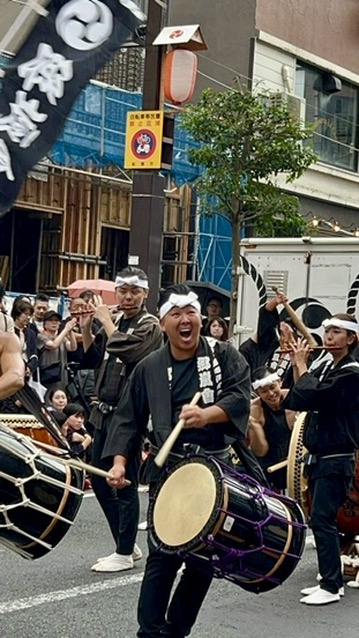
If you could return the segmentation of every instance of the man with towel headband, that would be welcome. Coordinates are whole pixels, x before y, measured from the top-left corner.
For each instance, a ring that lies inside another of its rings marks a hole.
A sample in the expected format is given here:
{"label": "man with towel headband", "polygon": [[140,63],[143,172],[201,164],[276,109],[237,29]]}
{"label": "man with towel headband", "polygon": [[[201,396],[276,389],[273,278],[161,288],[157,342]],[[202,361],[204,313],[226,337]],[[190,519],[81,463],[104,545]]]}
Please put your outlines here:
{"label": "man with towel headband", "polygon": [[[80,315],[80,319],[85,355],[82,363],[83,367],[96,368],[95,389],[97,397],[90,416],[90,422],[94,427],[94,436],[92,450],[92,464],[106,470],[112,466],[111,458],[104,462],[102,456],[109,426],[128,377],[138,362],[151,352],[162,345],[162,333],[157,318],[147,312],[145,305],[149,289],[148,278],[143,270],[129,266],[121,271],[115,281],[115,292],[118,305],[118,312],[116,316],[112,315],[107,305],[89,301],[88,306],[94,313]],[[139,516],[138,479],[138,459],[134,457],[128,469],[128,475],[131,485],[122,490],[114,490],[103,478],[93,476],[92,481],[93,490],[106,517],[116,544],[115,552],[97,561],[91,568],[96,572],[117,572],[132,569],[135,561],[142,557],[141,551],[135,543]],[[93,337],[91,327],[92,318],[101,321],[102,327]]]}
{"label": "man with towel headband", "polygon": [[[154,352],[138,364],[131,376],[113,419],[103,454],[116,457],[109,481],[114,487],[121,487],[131,458],[136,455],[151,415],[151,430],[149,434],[153,452],[148,456],[146,481],[150,484],[150,499],[158,480],[166,470],[155,466],[153,458],[179,419],[185,419],[185,424],[168,459],[169,466],[184,455],[183,444],[199,445],[204,452],[228,462],[229,450],[225,436],[244,440],[248,423],[250,392],[249,365],[231,344],[200,336],[202,322],[200,305],[197,296],[186,286],[181,284],[168,288],[161,299],[159,313],[161,326],[168,338],[166,346]],[[190,633],[212,580],[212,575],[204,572],[185,560],[186,566],[170,602],[171,590],[182,561],[180,556],[163,554],[149,542],[149,552],[138,606],[139,638],[183,638]],[[190,407],[189,402],[198,391],[202,394],[198,405]]]}
{"label": "man with towel headband", "polygon": [[304,459],[312,501],[311,524],[316,544],[320,583],[316,586],[305,588],[301,592],[304,596],[299,602],[309,605],[323,605],[339,601],[344,592],[340,555],[339,537],[336,522],[337,512],[345,501],[353,478],[355,467],[354,451],[358,445],[357,437],[359,430],[359,364],[355,362],[351,354],[358,343],[359,324],[351,314],[337,314],[323,322],[324,332],[324,345],[335,349],[331,351],[332,359],[324,363],[312,372],[308,373],[307,362],[309,346],[303,339],[292,345],[291,359],[293,368],[295,384],[283,404],[285,408],[309,412],[303,438],[304,445],[308,451]]}

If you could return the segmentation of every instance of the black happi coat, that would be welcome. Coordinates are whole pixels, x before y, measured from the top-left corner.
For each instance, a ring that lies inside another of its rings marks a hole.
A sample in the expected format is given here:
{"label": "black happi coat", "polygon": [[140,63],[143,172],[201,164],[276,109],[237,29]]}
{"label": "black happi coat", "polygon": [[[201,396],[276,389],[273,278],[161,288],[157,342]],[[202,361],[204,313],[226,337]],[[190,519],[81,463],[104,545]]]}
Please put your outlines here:
{"label": "black happi coat", "polygon": [[335,368],[329,370],[321,380],[324,364],[311,373],[306,373],[301,376],[283,402],[283,407],[294,410],[309,411],[310,415],[304,433],[304,443],[310,453],[320,455],[347,453],[353,452],[356,446],[354,439],[359,429],[359,364],[355,362],[351,355],[346,355]]}
{"label": "black happi coat", "polygon": [[[164,347],[148,356],[139,363],[131,375],[121,400],[114,414],[109,430],[103,454],[104,458],[120,455],[130,458],[136,454],[143,438],[147,433],[147,427],[150,418],[150,437],[153,444],[160,447],[169,435],[175,424],[172,417],[173,411],[169,372],[173,364],[168,342]],[[215,358],[218,362],[222,376],[220,389],[214,387],[214,401],[205,403],[207,406],[215,404],[228,414],[230,421],[222,424],[207,425],[204,429],[216,429],[216,446],[218,450],[218,432],[225,447],[225,436],[243,440],[247,430],[250,405],[250,389],[249,368],[243,357],[229,343],[215,342],[212,352],[208,339],[201,337],[196,359],[203,357]],[[192,428],[191,432],[198,432]]]}

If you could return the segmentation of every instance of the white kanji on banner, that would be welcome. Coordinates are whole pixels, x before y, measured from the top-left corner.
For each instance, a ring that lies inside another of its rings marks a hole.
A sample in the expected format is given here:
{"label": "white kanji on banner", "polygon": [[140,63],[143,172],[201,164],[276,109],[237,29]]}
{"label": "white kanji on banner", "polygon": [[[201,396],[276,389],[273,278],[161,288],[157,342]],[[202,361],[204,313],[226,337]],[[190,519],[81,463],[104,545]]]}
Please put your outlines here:
{"label": "white kanji on banner", "polygon": [[108,6],[98,0],[69,0],[59,12],[56,18],[55,23],[56,30],[59,35],[67,45],[75,49],[84,51],[96,48],[109,38],[113,30],[113,16],[111,11]]}
{"label": "white kanji on banner", "polygon": [[47,119],[48,115],[37,112],[40,105],[39,100],[33,99],[27,100],[27,92],[18,90],[16,93],[16,102],[9,103],[10,109],[10,114],[0,118],[0,131],[6,131],[11,141],[18,144],[22,148],[28,148],[39,135],[41,132],[37,127],[36,122],[43,122]]}
{"label": "white kanji on banner", "polygon": [[22,86],[25,91],[31,91],[35,85],[38,85],[39,91],[46,94],[49,103],[55,106],[59,98],[63,97],[65,82],[71,80],[73,76],[73,64],[72,60],[68,60],[62,55],[54,52],[53,48],[48,44],[44,43],[40,43],[38,47],[36,57],[18,66],[18,75],[24,79]]}

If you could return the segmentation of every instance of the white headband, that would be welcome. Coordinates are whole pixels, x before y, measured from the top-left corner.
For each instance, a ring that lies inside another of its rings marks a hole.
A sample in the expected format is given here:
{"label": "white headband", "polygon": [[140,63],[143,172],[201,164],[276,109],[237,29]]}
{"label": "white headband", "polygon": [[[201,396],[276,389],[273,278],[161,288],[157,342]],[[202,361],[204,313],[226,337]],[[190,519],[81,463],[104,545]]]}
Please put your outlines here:
{"label": "white headband", "polygon": [[280,378],[276,372],[274,372],[261,379],[257,380],[252,383],[252,386],[253,390],[257,390],[258,388],[262,388],[275,382],[280,380]]}
{"label": "white headband", "polygon": [[173,307],[183,308],[187,306],[191,306],[201,314],[201,306],[198,300],[198,296],[193,292],[191,292],[186,295],[182,294],[183,295],[172,293],[167,301],[160,307],[159,312],[159,318],[162,319]]}
{"label": "white headband", "polygon": [[132,286],[136,286],[145,289],[149,289],[148,280],[139,278],[137,275],[133,275],[135,276],[127,276],[125,277],[117,276],[115,282],[115,288],[121,287],[127,285]]}
{"label": "white headband", "polygon": [[344,320],[335,317],[330,319],[326,319],[322,322],[322,326],[325,328],[334,327],[352,332],[357,333],[355,332],[359,332],[359,325],[355,322]]}

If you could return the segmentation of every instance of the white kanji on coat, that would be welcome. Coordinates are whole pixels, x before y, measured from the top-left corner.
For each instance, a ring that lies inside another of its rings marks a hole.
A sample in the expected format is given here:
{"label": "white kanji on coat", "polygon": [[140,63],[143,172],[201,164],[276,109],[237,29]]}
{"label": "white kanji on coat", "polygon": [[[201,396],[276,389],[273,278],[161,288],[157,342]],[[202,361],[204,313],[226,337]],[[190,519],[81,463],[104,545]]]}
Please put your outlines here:
{"label": "white kanji on coat", "polygon": [[31,91],[35,85],[38,85],[39,91],[45,94],[50,104],[55,106],[59,98],[63,97],[64,93],[65,82],[71,80],[73,76],[73,64],[72,60],[68,60],[62,55],[54,52],[51,46],[45,43],[39,43],[36,57],[18,66],[17,72],[20,77],[25,79],[22,86],[25,91]]}
{"label": "white kanji on coat", "polygon": [[199,373],[199,380],[200,388],[204,388],[210,386],[210,387],[213,385],[210,371],[204,371]]}
{"label": "white kanji on coat", "polygon": [[209,388],[205,388],[202,392],[202,398],[203,402],[205,405],[214,403],[215,399],[214,391]]}
{"label": "white kanji on coat", "polygon": [[0,138],[0,173],[6,172],[7,180],[14,181],[15,178],[12,170],[10,154],[6,144],[4,140]]}
{"label": "white kanji on coat", "polygon": [[210,358],[207,356],[199,356],[197,360],[197,368],[199,372],[203,371],[208,370],[210,369],[211,363]]}
{"label": "white kanji on coat", "polygon": [[39,100],[33,99],[27,100],[27,92],[18,90],[16,93],[15,103],[10,101],[10,114],[6,116],[0,117],[0,131],[6,131],[11,141],[18,144],[22,148],[28,148],[41,133],[37,127],[36,123],[44,122],[48,116],[38,111],[40,104]]}

